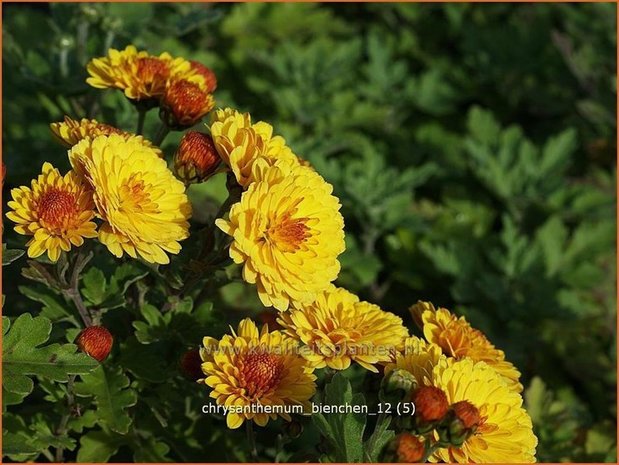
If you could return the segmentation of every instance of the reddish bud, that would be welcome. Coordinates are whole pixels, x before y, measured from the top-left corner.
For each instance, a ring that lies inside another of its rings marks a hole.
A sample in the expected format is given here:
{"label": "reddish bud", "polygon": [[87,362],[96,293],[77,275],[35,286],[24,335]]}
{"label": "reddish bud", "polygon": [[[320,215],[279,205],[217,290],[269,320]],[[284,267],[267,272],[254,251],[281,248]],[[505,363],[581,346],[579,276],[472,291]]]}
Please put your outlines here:
{"label": "reddish bud", "polygon": [[467,401],[460,401],[452,405],[453,410],[456,418],[462,422],[464,428],[469,429],[475,429],[480,425],[481,419],[479,411],[474,405]]}
{"label": "reddish bud", "polygon": [[79,349],[100,362],[104,360],[109,354],[113,345],[113,336],[104,326],[90,326],[81,331],[76,340],[76,343]]}
{"label": "reddish bud", "polygon": [[201,368],[202,362],[199,351],[199,349],[193,349],[188,351],[183,354],[180,360],[180,366],[181,370],[186,377],[191,380],[194,381],[205,377]]}
{"label": "reddish bud", "polygon": [[446,414],[449,408],[449,404],[445,393],[439,388],[431,386],[422,386],[413,391],[412,398],[416,408],[415,413],[420,421],[424,423],[438,421],[442,419]]}
{"label": "reddish bud", "polygon": [[221,159],[210,136],[196,131],[188,131],[182,138],[180,142],[179,147],[174,157],[174,165],[177,176],[186,183],[198,183],[206,180],[215,173],[220,163]]}
{"label": "reddish bud", "polygon": [[181,79],[169,82],[166,88],[162,101],[161,116],[168,126],[175,129],[181,129],[191,127],[199,121],[214,107],[214,100],[211,94],[202,90],[198,84],[185,80]]}
{"label": "reddish bud", "polygon": [[421,461],[424,455],[425,451],[424,443],[416,436],[406,432],[399,435],[396,439],[396,454],[399,463],[416,463]]}

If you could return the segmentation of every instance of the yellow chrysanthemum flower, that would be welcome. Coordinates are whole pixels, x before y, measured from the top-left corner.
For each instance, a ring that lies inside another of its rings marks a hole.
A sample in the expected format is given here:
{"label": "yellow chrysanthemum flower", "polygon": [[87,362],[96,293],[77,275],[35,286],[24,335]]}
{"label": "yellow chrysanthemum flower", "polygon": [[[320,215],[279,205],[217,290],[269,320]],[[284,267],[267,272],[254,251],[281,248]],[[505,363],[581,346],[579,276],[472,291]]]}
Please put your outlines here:
{"label": "yellow chrysanthemum flower", "polygon": [[212,78],[208,82],[203,70],[199,69],[183,58],[175,58],[167,53],[163,53],[158,56],[153,56],[145,51],[138,51],[133,45],[129,45],[123,50],[110,49],[107,56],[92,59],[87,66],[87,70],[90,76],[86,81],[91,86],[102,89],[113,88],[122,90],[128,98],[138,101],[152,99],[157,99],[163,96],[168,79],[177,77],[195,82],[206,92],[213,86]]}
{"label": "yellow chrysanthemum flower", "polygon": [[145,146],[139,141],[114,134],[82,140],[69,151],[69,158],[74,169],[90,183],[98,213],[104,222],[99,231],[99,240],[106,245],[112,254],[120,258],[125,252],[134,258],[138,256],[151,263],[168,264],[169,260],[167,253],[177,254],[181,248],[179,241],[188,237],[188,220],[191,215],[191,207],[185,192],[185,185],[173,176],[166,163],[153,149]]}
{"label": "yellow chrysanthemum flower", "polygon": [[28,243],[28,257],[35,258],[46,252],[51,261],[57,261],[62,251],[69,251],[72,245],[77,247],[82,245],[85,238],[97,238],[96,225],[93,221],[95,215],[92,194],[81,182],[74,172],[70,172],[63,177],[50,163],[44,163],[41,176],[31,182],[31,187],[22,186],[11,191],[12,201],[7,202],[11,211],[7,213],[7,217],[17,224],[14,229],[20,234],[34,236]]}
{"label": "yellow chrysanthemum flower", "polygon": [[510,387],[517,392],[521,392],[523,388],[519,381],[520,374],[513,364],[505,360],[505,354],[491,343],[482,332],[472,327],[463,316],[458,318],[445,308],[436,309],[431,303],[421,301],[411,307],[411,312],[422,328],[425,337],[428,341],[441,347],[445,355],[459,359],[467,357],[475,361],[483,361],[492,367],[503,377]]}
{"label": "yellow chrysanthemum flower", "polygon": [[230,168],[239,184],[246,188],[253,180],[253,165],[257,159],[264,159],[271,165],[279,160],[283,160],[295,165],[300,165],[299,160],[289,147],[285,145],[285,140],[280,136],[273,136],[273,130],[272,126],[264,122],[251,123],[251,116],[247,113],[241,113],[229,108],[215,111],[210,129],[216,148],[222,159]]}
{"label": "yellow chrysanthemum flower", "polygon": [[[204,347],[200,352],[203,361],[202,370],[207,377],[200,381],[214,389],[210,395],[218,405],[234,408],[238,411],[228,411],[226,417],[228,428],[239,428],[245,420],[252,420],[260,426],[266,425],[269,419],[276,419],[279,415],[290,422],[289,409],[283,408],[289,406],[298,406],[302,413],[308,412],[309,400],[316,391],[315,376],[312,369],[304,358],[298,354],[297,342],[280,331],[269,332],[267,325],[263,325],[261,332],[249,318],[240,322],[237,332],[232,331],[232,335],[226,335],[219,341],[206,336],[203,341]],[[258,410],[259,405],[268,406],[272,411]],[[273,406],[280,406],[279,411],[273,412]]]}
{"label": "yellow chrysanthemum flower", "polygon": [[67,147],[71,147],[86,138],[93,138],[102,135],[118,134],[122,136],[126,139],[134,138],[142,143],[147,147],[151,148],[161,157],[163,157],[161,150],[146,139],[142,137],[119,129],[104,123],[100,123],[96,120],[83,118],[77,121],[65,115],[64,122],[59,122],[51,123],[50,127],[53,133],[60,142]]}
{"label": "yellow chrysanthemum flower", "polygon": [[418,385],[429,384],[432,379],[432,373],[435,366],[441,361],[447,359],[442,353],[441,348],[433,344],[428,343],[422,339],[414,336],[406,339],[404,343],[404,350],[395,354],[395,360],[385,366],[385,373],[388,373],[395,369],[404,369],[414,376]]}
{"label": "yellow chrysanthemum flower", "polygon": [[279,162],[272,166],[263,160],[258,160],[254,171],[256,179],[242,195],[240,201],[231,207],[228,220],[218,219],[215,224],[233,239],[230,249],[230,257],[238,264],[243,264],[243,277],[247,282],[256,284],[260,299],[265,306],[273,306],[279,310],[287,310],[291,301],[301,305],[311,303],[338,276],[340,268],[338,257],[345,249],[343,223],[338,199],[332,195],[332,186],[310,168]]}
{"label": "yellow chrysanthemum flower", "polygon": [[287,312],[280,313],[278,323],[283,326],[288,334],[305,344],[309,350],[303,354],[316,368],[328,367],[338,370],[343,370],[349,367],[353,361],[372,372],[378,372],[375,364],[389,361],[393,350],[402,350],[408,331],[403,325],[401,318],[367,302],[359,301],[358,297],[344,289],[333,287],[320,295],[314,302],[299,309],[291,309]]}
{"label": "yellow chrysanthemum flower", "polygon": [[464,463],[534,463],[537,439],[533,432],[531,419],[522,406],[522,397],[507,386],[503,380],[494,369],[484,362],[476,362],[468,358],[462,360],[448,359],[434,366],[432,385],[443,390],[451,405],[463,401],[470,403],[479,413],[479,423],[474,433],[467,439],[461,447],[440,448],[430,459],[433,463],[438,461]]}

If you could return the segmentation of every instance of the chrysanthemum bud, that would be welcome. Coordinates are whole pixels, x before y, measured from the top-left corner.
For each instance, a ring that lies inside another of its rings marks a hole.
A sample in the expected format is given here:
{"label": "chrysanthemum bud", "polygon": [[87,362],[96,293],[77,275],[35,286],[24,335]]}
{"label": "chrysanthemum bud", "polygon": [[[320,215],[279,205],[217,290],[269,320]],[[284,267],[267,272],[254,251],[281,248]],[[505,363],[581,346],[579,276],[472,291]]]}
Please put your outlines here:
{"label": "chrysanthemum bud", "polygon": [[298,421],[293,419],[292,421],[286,422],[284,424],[284,431],[290,438],[295,439],[302,435],[304,429],[302,424]]}
{"label": "chrysanthemum bud", "polygon": [[426,423],[439,421],[445,416],[449,408],[449,404],[445,393],[439,388],[432,386],[422,386],[413,391],[411,399],[415,405],[415,414],[420,422]]}
{"label": "chrysanthemum bud", "polygon": [[177,129],[184,129],[192,126],[202,119],[214,106],[214,100],[211,94],[202,90],[198,84],[185,80],[182,79],[178,80],[172,80],[166,87],[161,106],[160,116],[170,128]]}
{"label": "chrysanthemum bud", "polygon": [[174,158],[174,166],[177,177],[186,183],[198,183],[206,181],[209,177],[213,175],[220,163],[221,159],[215,148],[212,138],[208,135],[195,131],[188,131],[182,138]]}
{"label": "chrysanthemum bud", "polygon": [[461,401],[452,405],[449,412],[437,430],[441,441],[445,442],[457,447],[461,446],[477,429],[481,421],[481,417],[479,411],[474,405],[467,401]]}
{"label": "chrysanthemum bud", "polygon": [[191,68],[194,72],[200,75],[204,78],[206,84],[207,92],[212,93],[217,87],[217,82],[215,74],[211,69],[201,63],[196,61],[190,60]]}
{"label": "chrysanthemum bud", "polygon": [[452,405],[452,408],[456,417],[463,423],[464,427],[468,429],[476,428],[479,426],[481,419],[479,411],[474,405],[467,401],[461,401]]}
{"label": "chrysanthemum bud", "polygon": [[190,380],[195,381],[201,378],[205,377],[202,371],[201,367],[202,361],[200,355],[199,349],[193,349],[188,351],[183,354],[180,360],[180,367],[184,375]]}
{"label": "chrysanthemum bud", "polygon": [[421,461],[424,456],[425,448],[423,441],[418,437],[406,432],[400,434],[396,439],[396,456],[399,463],[416,463]]}
{"label": "chrysanthemum bud", "polygon": [[81,331],[76,340],[76,343],[79,349],[100,362],[104,360],[109,354],[113,345],[113,336],[104,326],[90,326]]}
{"label": "chrysanthemum bud", "polygon": [[417,384],[414,376],[408,371],[401,369],[395,369],[388,373],[382,380],[379,395],[380,401],[388,403],[397,403],[407,398],[412,390],[415,388]]}

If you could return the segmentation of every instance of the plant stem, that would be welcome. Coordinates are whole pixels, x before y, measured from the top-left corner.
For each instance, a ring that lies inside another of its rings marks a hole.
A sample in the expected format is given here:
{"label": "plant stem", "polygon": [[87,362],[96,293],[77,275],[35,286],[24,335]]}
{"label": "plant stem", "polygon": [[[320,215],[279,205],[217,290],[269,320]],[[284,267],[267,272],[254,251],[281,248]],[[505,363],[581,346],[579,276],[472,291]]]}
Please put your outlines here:
{"label": "plant stem", "polygon": [[146,110],[144,109],[139,108],[138,111],[138,120],[136,133],[137,135],[141,135],[143,134],[143,130],[146,113]]}
{"label": "plant stem", "polygon": [[[68,422],[72,414],[74,402],[73,387],[76,375],[71,375],[68,380],[67,391],[67,412],[63,416],[58,427],[56,428],[55,435],[58,436],[64,435],[66,432]],[[64,462],[64,448],[61,446],[56,449],[55,462]]]}
{"label": "plant stem", "polygon": [[153,141],[154,145],[158,146],[160,147],[163,141],[170,131],[170,129],[165,122],[162,121],[161,125]]}
{"label": "plant stem", "polygon": [[253,420],[247,420],[246,423],[247,438],[250,450],[250,456],[252,461],[256,462],[258,458],[255,436],[253,426]]}
{"label": "plant stem", "polygon": [[72,301],[76,307],[86,327],[93,325],[93,319],[82,299],[79,290],[79,280],[81,272],[92,257],[92,253],[86,255],[81,251],[79,251],[75,261],[69,284],[69,286],[63,290],[64,295]]}

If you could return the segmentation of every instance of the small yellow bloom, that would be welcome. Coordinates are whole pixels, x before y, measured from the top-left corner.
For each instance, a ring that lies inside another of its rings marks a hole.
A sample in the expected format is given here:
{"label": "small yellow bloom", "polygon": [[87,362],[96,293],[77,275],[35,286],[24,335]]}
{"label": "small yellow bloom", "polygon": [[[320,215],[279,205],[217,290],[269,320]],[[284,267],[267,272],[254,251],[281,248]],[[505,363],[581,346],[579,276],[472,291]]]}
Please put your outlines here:
{"label": "small yellow bloom", "polygon": [[328,367],[338,370],[345,370],[353,361],[370,371],[377,372],[376,364],[390,361],[392,351],[402,350],[408,331],[403,325],[401,318],[367,302],[359,301],[358,297],[344,289],[333,287],[320,295],[314,302],[299,309],[291,309],[287,312],[280,313],[278,321],[285,329],[288,334],[305,344],[310,349],[303,354],[316,368]]}
{"label": "small yellow bloom", "polygon": [[511,388],[517,392],[521,392],[523,388],[519,381],[520,374],[513,364],[505,360],[505,354],[491,343],[481,331],[471,327],[464,317],[457,317],[444,308],[435,309],[431,303],[421,301],[411,307],[411,312],[422,328],[425,338],[430,342],[440,347],[445,355],[459,359],[467,357],[475,361],[483,361],[495,369],[505,380]]}
{"label": "small yellow bloom", "polygon": [[[290,422],[291,417],[284,407],[300,406],[304,413],[309,407],[309,399],[314,395],[316,388],[313,370],[305,359],[298,354],[297,342],[280,331],[269,332],[266,324],[260,332],[250,318],[240,322],[237,332],[232,331],[232,335],[226,335],[219,341],[206,336],[203,341],[204,347],[200,352],[203,361],[202,370],[206,376],[201,382],[213,388],[210,397],[215,399],[218,405],[233,407],[241,411],[227,412],[227,426],[232,429],[240,427],[245,420],[252,420],[260,426],[265,426],[271,418],[275,420],[279,415]],[[272,411],[274,406],[280,406],[280,412],[259,411],[260,406],[268,406]]]}
{"label": "small yellow bloom", "polygon": [[164,93],[161,103],[163,114],[168,126],[180,129],[190,127],[200,121],[214,106],[214,100],[211,94],[206,92],[197,84],[188,80],[182,79],[173,79],[169,81]]}
{"label": "small yellow bloom", "polygon": [[11,191],[12,201],[7,203],[11,211],[7,213],[7,217],[17,224],[14,229],[20,234],[34,237],[28,242],[28,257],[35,258],[46,252],[51,261],[57,261],[62,250],[68,252],[72,245],[77,247],[82,245],[85,238],[97,238],[96,225],[92,220],[95,216],[93,198],[86,186],[82,184],[74,172],[70,172],[63,177],[50,163],[44,163],[41,176],[31,182],[31,187],[22,186]]}
{"label": "small yellow bloom", "polygon": [[431,380],[434,367],[440,362],[446,360],[446,358],[439,347],[415,336],[406,339],[404,343],[404,350],[396,354],[394,361],[386,365],[385,370],[386,374],[395,369],[402,369],[407,371],[415,377],[418,385],[428,384]]}
{"label": "small yellow bloom", "polygon": [[280,160],[284,160],[292,164],[300,165],[299,160],[289,147],[285,144],[285,140],[280,136],[274,136],[272,126],[264,122],[251,123],[251,116],[247,113],[241,113],[229,108],[216,110],[210,129],[216,147],[223,161],[229,166],[240,186],[247,187],[253,180],[253,165],[257,159],[263,159],[271,165]]}
{"label": "small yellow bloom", "polygon": [[457,361],[451,358],[438,363],[433,369],[431,385],[441,388],[446,394],[451,405],[464,401],[472,405],[479,414],[479,421],[475,431],[460,447],[441,448],[429,458],[432,462],[483,463],[535,463],[535,454],[538,441],[533,432],[531,419],[522,406],[522,397],[507,386],[503,380],[494,369],[484,362],[476,362],[468,358]]}
{"label": "small yellow bloom", "polygon": [[140,136],[124,131],[104,123],[100,123],[94,119],[88,119],[84,118],[78,121],[65,115],[64,122],[59,122],[51,123],[50,127],[53,133],[62,144],[68,147],[71,147],[86,138],[93,138],[102,135],[118,134],[127,139],[134,138],[157,152],[160,157],[164,157],[159,148],[155,146],[149,141]]}
{"label": "small yellow bloom", "polygon": [[128,98],[136,101],[158,99],[164,95],[168,79],[178,77],[198,83],[202,89],[206,91],[208,86],[203,70],[197,69],[188,61],[182,58],[175,58],[167,53],[163,53],[158,56],[153,56],[145,51],[138,51],[133,45],[129,45],[123,50],[110,49],[107,56],[92,59],[87,66],[87,70],[90,76],[86,82],[96,88],[104,89],[113,88],[122,90]]}
{"label": "small yellow bloom", "polygon": [[152,148],[148,148],[135,138],[127,140],[121,136],[114,134],[82,140],[69,151],[69,158],[73,167],[92,187],[97,213],[104,222],[99,231],[99,240],[106,245],[113,255],[120,257],[125,253],[136,259],[138,255],[150,263],[168,264],[169,260],[167,253],[177,254],[181,248],[179,242],[189,236],[189,225],[188,220],[191,215],[191,206],[185,193],[185,185],[173,176],[166,163]]}
{"label": "small yellow bloom", "polygon": [[287,310],[292,301],[300,305],[312,303],[339,274],[340,268],[338,257],[345,249],[343,223],[338,199],[332,195],[332,186],[310,168],[279,162],[270,167],[265,160],[259,160],[254,171],[256,179],[242,195],[240,201],[231,207],[228,220],[218,219],[215,224],[233,239],[230,249],[230,257],[238,264],[243,264],[243,277],[247,282],[256,284],[260,299],[265,306],[273,306],[279,310]]}

